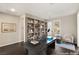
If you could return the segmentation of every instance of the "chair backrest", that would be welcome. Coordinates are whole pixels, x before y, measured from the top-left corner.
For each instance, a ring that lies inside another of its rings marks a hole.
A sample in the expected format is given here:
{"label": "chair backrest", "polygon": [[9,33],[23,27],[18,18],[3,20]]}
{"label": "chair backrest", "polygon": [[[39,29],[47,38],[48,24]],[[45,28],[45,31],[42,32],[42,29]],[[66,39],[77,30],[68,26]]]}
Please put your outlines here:
{"label": "chair backrest", "polygon": [[46,43],[47,40],[45,39],[47,38],[44,34],[40,39],[39,44],[35,45],[32,44],[28,42],[26,43],[26,47],[28,51],[28,54],[31,55],[41,55],[39,54],[43,55],[44,54],[45,56],[47,47],[45,46],[47,46]]}
{"label": "chair backrest", "polygon": [[74,36],[72,35],[67,35],[69,34],[63,36],[64,41],[66,41],[72,43],[74,42]]}
{"label": "chair backrest", "polygon": [[47,40],[47,36],[45,35],[44,35],[40,38],[40,42],[39,40],[40,44],[46,44]]}

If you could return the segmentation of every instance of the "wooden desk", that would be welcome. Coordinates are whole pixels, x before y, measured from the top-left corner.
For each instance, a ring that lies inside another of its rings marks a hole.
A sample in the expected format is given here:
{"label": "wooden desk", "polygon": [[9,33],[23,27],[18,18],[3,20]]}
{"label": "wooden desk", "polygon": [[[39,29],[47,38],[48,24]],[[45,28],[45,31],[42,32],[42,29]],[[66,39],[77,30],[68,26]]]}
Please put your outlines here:
{"label": "wooden desk", "polygon": [[63,43],[59,44],[55,42],[55,46],[59,46],[59,47],[68,49],[74,51],[75,51],[75,45],[73,44],[67,43]]}
{"label": "wooden desk", "polygon": [[66,55],[64,54],[69,55],[74,54],[76,50],[75,47],[75,45],[67,43],[60,43],[60,44],[55,42],[55,51],[57,55]]}
{"label": "wooden desk", "polygon": [[52,49],[55,49],[55,40],[51,41],[51,42],[47,44],[47,52],[46,50],[47,54],[48,55],[52,54]]}

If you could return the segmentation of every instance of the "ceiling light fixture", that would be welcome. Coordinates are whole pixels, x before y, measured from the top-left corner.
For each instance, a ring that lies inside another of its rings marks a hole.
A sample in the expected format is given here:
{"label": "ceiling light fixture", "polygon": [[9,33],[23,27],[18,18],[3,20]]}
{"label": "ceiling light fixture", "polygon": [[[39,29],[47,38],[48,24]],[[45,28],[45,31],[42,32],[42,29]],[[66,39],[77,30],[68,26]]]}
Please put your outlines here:
{"label": "ceiling light fixture", "polygon": [[55,3],[50,3],[48,4],[53,5]]}
{"label": "ceiling light fixture", "polygon": [[15,12],[15,9],[13,8],[11,8],[10,11]]}

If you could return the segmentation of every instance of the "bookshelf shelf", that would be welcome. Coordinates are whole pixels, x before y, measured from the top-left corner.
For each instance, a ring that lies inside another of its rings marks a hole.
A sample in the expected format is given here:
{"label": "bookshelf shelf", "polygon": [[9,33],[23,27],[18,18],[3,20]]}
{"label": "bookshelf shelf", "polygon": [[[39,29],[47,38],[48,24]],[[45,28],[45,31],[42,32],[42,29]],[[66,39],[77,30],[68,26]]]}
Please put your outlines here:
{"label": "bookshelf shelf", "polygon": [[28,29],[24,29],[26,30],[26,34],[28,34],[24,37],[27,37],[27,41],[28,39],[35,40],[40,40],[38,38],[44,34],[47,34],[47,22],[42,21],[35,19],[34,19],[30,17],[26,17],[26,22],[25,20],[26,25],[24,26]]}

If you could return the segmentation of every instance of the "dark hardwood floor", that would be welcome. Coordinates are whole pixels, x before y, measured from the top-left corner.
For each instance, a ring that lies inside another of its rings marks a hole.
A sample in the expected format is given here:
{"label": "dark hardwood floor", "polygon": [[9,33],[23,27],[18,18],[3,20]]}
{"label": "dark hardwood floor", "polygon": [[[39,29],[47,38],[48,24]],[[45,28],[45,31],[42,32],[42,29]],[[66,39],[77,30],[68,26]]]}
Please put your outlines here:
{"label": "dark hardwood floor", "polygon": [[[1,47],[0,48],[0,55],[28,55],[28,50],[26,50],[25,51],[23,42],[18,42],[20,43],[17,43],[5,46]],[[50,49],[47,50],[51,50],[46,52],[50,53],[51,51],[52,50]],[[47,53],[47,55],[48,55],[48,54]]]}
{"label": "dark hardwood floor", "polygon": [[17,44],[7,45],[9,46],[0,47],[0,55],[26,55],[23,45],[23,43],[15,43]]}
{"label": "dark hardwood floor", "polygon": [[[24,47],[23,42],[19,42],[21,43],[18,43],[6,46],[2,47],[0,47],[0,55],[28,55],[28,51],[24,49]],[[66,55],[79,55],[79,47],[76,52],[72,52],[70,53],[66,51],[68,50],[63,49],[62,51],[60,52],[58,54],[57,50],[56,52],[54,48],[50,48],[48,47],[47,55],[63,55],[61,54]],[[60,51],[59,48],[58,51]],[[64,53],[63,50],[65,51]]]}

